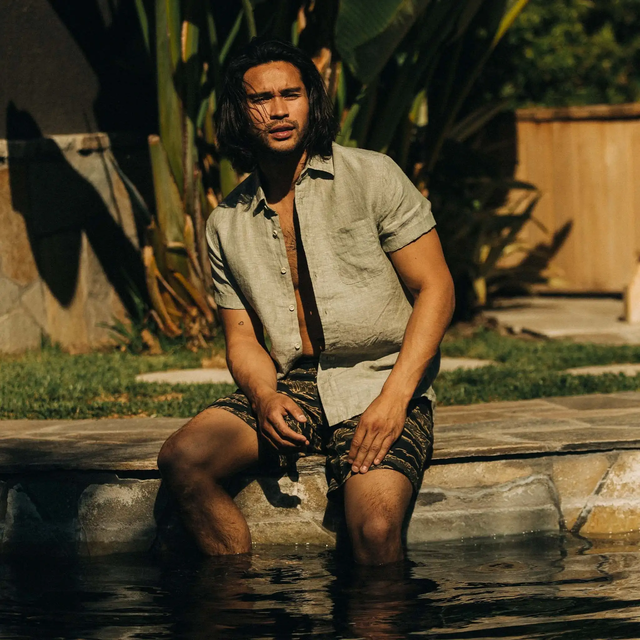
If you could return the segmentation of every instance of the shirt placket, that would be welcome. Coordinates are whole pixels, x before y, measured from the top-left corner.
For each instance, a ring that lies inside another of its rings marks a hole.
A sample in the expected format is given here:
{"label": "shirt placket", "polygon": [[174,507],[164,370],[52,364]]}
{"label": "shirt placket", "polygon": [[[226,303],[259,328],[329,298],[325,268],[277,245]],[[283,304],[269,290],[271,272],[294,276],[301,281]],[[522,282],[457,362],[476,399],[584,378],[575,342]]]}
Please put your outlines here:
{"label": "shirt placket", "polygon": [[[333,346],[334,339],[328,322],[330,310],[330,306],[327,302],[332,294],[325,292],[325,287],[332,287],[331,283],[324,281],[319,272],[322,268],[321,261],[313,235],[324,232],[324,222],[321,218],[321,212],[313,209],[316,199],[313,193],[309,193],[315,186],[314,181],[304,174],[295,185],[295,193],[296,205],[300,226],[301,242],[304,248],[316,304],[323,332],[325,350],[321,355],[321,361],[332,362],[334,357],[326,353]],[[306,206],[307,201],[311,204]]]}
{"label": "shirt placket", "polygon": [[301,353],[302,343],[296,311],[296,301],[284,239],[281,227],[277,213],[271,209],[267,207],[269,213],[270,229],[272,240],[277,243],[277,267],[279,271],[278,277],[281,283],[280,288],[284,295],[281,298],[287,301],[287,305],[289,320],[287,323],[288,329],[286,341],[287,348],[292,350],[286,354],[286,360],[290,363]]}

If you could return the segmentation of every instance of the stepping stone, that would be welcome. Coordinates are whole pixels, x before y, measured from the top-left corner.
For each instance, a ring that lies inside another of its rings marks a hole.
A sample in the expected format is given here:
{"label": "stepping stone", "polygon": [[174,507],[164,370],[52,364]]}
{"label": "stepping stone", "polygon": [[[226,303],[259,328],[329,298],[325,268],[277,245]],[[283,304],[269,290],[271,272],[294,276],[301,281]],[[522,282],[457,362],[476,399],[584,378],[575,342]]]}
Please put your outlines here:
{"label": "stepping stone", "polygon": [[135,377],[137,382],[146,382],[176,384],[236,384],[227,368],[199,368],[197,369],[173,370],[141,374]]}
{"label": "stepping stone", "polygon": [[[173,370],[140,374],[135,377],[137,382],[179,384],[236,384],[227,368],[199,368],[197,369]],[[441,371],[452,371],[458,369],[473,369],[496,364],[494,361],[469,358],[457,358],[443,357],[441,363]]]}
{"label": "stepping stone", "polygon": [[475,369],[487,366],[497,365],[496,362],[489,360],[470,358],[454,357],[442,357],[440,371],[451,371],[459,369]]}
{"label": "stepping stone", "polygon": [[600,375],[609,373],[614,374],[623,374],[627,376],[635,376],[640,374],[640,363],[635,364],[616,364],[593,366],[587,366],[568,369],[565,372],[575,375]]}
{"label": "stepping stone", "polygon": [[[623,300],[610,298],[576,298],[553,296],[541,296],[537,297],[504,299],[496,301],[496,307],[484,313],[485,317],[496,320],[499,324],[509,328],[515,333],[525,333],[550,338],[564,338],[579,342],[620,345],[625,344],[640,345],[640,322],[634,323],[621,321],[624,311]],[[627,297],[628,308],[632,307],[635,293],[629,290]]]}

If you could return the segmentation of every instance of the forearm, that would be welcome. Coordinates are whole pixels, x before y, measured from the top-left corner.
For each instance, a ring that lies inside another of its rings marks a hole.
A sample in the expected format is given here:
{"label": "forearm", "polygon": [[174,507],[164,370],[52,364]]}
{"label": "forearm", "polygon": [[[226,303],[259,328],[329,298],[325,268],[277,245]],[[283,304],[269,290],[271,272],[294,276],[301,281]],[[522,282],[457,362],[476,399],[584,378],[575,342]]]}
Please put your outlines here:
{"label": "forearm", "polygon": [[398,358],[382,390],[381,395],[400,401],[407,405],[431,361],[437,354],[439,346],[452,317],[454,306],[454,294],[452,282],[449,279],[436,288],[424,288],[417,293],[412,313],[407,326]]}
{"label": "forearm", "polygon": [[238,340],[227,345],[227,362],[230,372],[240,388],[248,398],[254,408],[259,398],[275,393],[277,388],[277,378],[275,364],[265,348],[260,343],[246,340]]}

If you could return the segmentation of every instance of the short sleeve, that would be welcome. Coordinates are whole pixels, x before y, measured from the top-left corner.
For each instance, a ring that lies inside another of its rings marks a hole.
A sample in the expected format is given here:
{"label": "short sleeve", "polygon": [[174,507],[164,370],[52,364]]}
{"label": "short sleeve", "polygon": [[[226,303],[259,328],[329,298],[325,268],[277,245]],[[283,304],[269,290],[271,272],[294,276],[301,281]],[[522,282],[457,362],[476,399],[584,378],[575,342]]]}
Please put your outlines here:
{"label": "short sleeve", "polygon": [[243,296],[235,280],[223,258],[219,242],[218,235],[210,220],[207,226],[207,237],[208,251],[211,268],[213,283],[213,296],[216,303],[219,307],[231,309],[246,309],[246,305],[243,301]]}
{"label": "short sleeve", "polygon": [[385,185],[378,199],[377,225],[379,236],[383,250],[388,253],[398,250],[417,239],[432,229],[436,225],[429,200],[422,195],[396,163],[387,156],[383,156],[383,174],[380,184]]}

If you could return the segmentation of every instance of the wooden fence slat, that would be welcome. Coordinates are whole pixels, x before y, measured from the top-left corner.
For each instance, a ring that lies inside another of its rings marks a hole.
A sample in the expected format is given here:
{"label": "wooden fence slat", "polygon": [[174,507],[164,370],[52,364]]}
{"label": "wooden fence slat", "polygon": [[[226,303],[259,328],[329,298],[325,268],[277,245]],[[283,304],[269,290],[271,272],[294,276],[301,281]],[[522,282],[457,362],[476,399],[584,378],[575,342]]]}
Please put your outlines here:
{"label": "wooden fence slat", "polygon": [[[541,110],[538,118],[533,110],[519,111],[517,117],[518,159],[517,178],[534,183],[543,195],[533,215],[552,233],[570,221],[573,229],[550,267],[564,280],[558,287],[568,291],[621,292],[631,277],[640,254],[640,105],[625,105],[617,111],[606,105],[571,109],[558,114],[557,110]],[[550,239],[532,225],[522,233],[522,239],[532,244]],[[551,120],[554,111],[557,118]]]}

